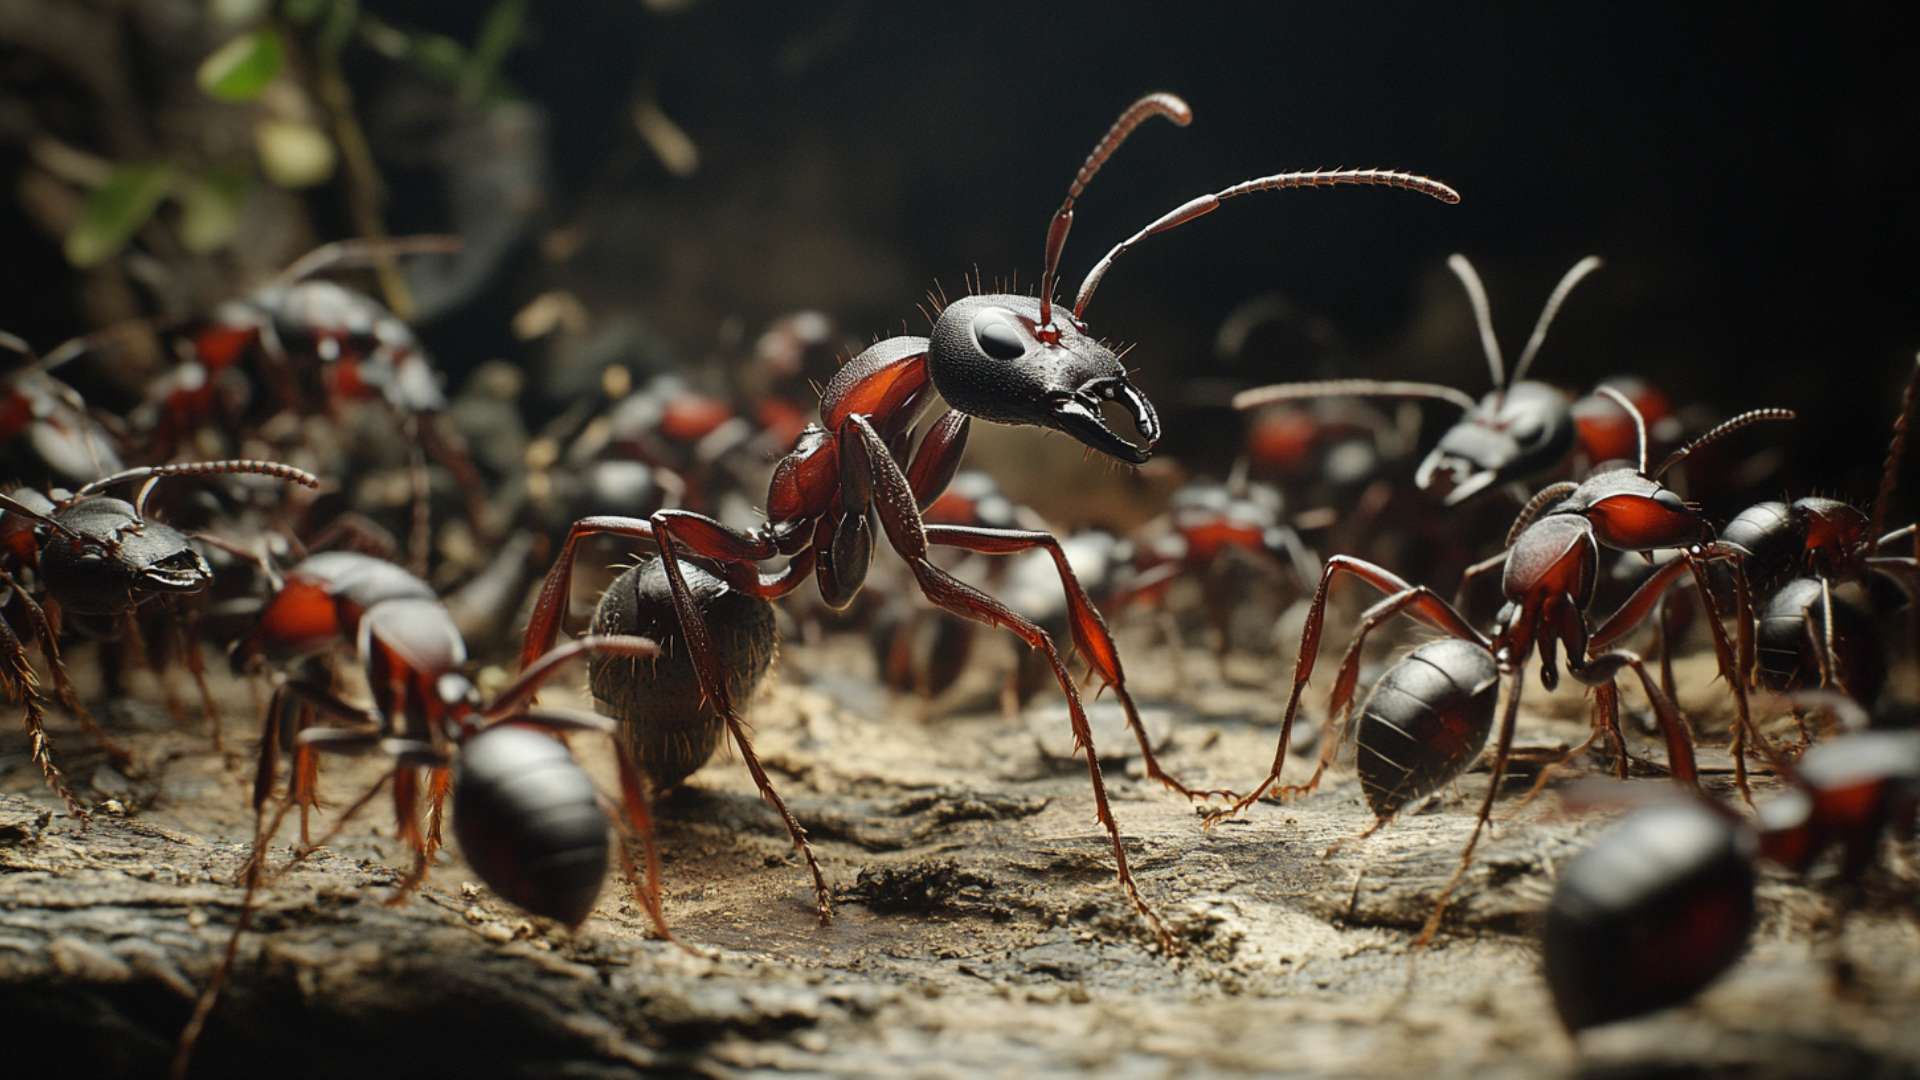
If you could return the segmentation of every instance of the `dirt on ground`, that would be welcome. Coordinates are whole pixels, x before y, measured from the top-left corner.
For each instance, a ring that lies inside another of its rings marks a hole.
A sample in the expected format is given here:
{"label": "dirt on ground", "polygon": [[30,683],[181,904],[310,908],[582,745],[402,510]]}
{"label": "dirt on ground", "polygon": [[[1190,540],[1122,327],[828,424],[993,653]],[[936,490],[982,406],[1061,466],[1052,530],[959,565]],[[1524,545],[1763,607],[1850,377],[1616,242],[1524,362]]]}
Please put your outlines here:
{"label": "dirt on ground", "polygon": [[[529,919],[482,889],[451,849],[411,900],[386,904],[407,863],[383,802],[268,890],[197,1058],[197,1075],[423,1074],[613,1076],[639,1073],[857,1075],[1567,1074],[1905,1075],[1920,1072],[1914,867],[1899,853],[1837,940],[1823,893],[1769,874],[1752,954],[1693,1004],[1568,1040],[1556,1021],[1540,973],[1535,927],[1560,863],[1590,839],[1607,815],[1566,809],[1556,787],[1522,807],[1530,771],[1521,767],[1435,944],[1418,951],[1411,944],[1470,829],[1487,778],[1483,764],[1443,797],[1357,842],[1372,820],[1345,765],[1316,794],[1203,831],[1198,808],[1144,780],[1109,697],[1096,707],[1098,741],[1137,879],[1184,947],[1169,959],[1121,899],[1082,764],[1065,759],[1066,712],[1055,696],[1010,719],[995,704],[992,660],[936,708],[877,691],[863,650],[836,640],[789,648],[750,712],[764,763],[814,840],[838,899],[835,922],[818,925],[805,872],[735,756],[718,757],[659,806],[668,919],[693,954],[658,940],[617,878],[577,934]],[[251,817],[245,806],[257,693],[224,680],[227,756],[138,692],[101,710],[138,762],[126,776],[67,724],[55,729],[63,761],[85,796],[103,805],[86,829],[59,810],[13,735],[0,748],[0,1025],[83,1075],[157,1074],[236,917]],[[1195,786],[1246,787],[1270,760],[1290,659],[1235,657],[1225,680],[1199,651],[1180,658],[1124,636],[1131,676],[1172,769]],[[1544,695],[1534,686],[1519,738],[1531,761],[1585,737],[1579,694]],[[337,809],[380,773],[375,762],[327,760],[322,791]],[[1724,688],[1696,661],[1680,668],[1696,714]],[[1705,750],[1710,783],[1730,798],[1725,755]],[[610,781],[606,748],[578,737],[574,748]],[[272,850],[276,866],[298,838],[290,826]],[[1839,957],[1856,971],[1844,988],[1830,978]],[[546,700],[585,705],[577,690],[557,689]]]}

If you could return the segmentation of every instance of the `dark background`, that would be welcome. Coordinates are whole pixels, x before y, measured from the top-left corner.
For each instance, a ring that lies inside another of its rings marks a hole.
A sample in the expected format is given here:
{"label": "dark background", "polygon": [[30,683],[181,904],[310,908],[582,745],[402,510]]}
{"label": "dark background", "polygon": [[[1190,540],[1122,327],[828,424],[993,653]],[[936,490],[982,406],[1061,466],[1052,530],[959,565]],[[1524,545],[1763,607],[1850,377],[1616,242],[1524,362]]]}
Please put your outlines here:
{"label": "dark background", "polygon": [[[1211,340],[1224,315],[1250,297],[1277,292],[1336,327],[1352,346],[1336,358],[1272,343],[1224,374],[1237,385],[1325,373],[1424,377],[1482,392],[1487,377],[1445,254],[1463,250],[1481,267],[1511,359],[1558,274],[1589,251],[1609,261],[1570,303],[1535,373],[1576,389],[1617,371],[1648,375],[1682,401],[1707,401],[1723,412],[1770,403],[1801,408],[1788,484],[1860,496],[1869,492],[1895,398],[1920,339],[1916,289],[1915,18],[1910,7],[1811,8],[1781,17],[1749,5],[1268,5],[1133,4],[997,5],[694,3],[680,10],[605,0],[533,6],[533,26],[504,69],[516,92],[545,113],[552,154],[551,226],[572,225],[590,238],[567,273],[596,310],[632,312],[695,361],[729,317],[753,326],[794,307],[819,306],[865,337],[925,325],[913,307],[935,280],[954,292],[967,272],[1037,274],[1043,227],[1074,168],[1114,113],[1145,89],[1173,89],[1195,106],[1193,126],[1142,128],[1085,197],[1063,272],[1068,293],[1104,247],[1186,197],[1261,173],[1319,166],[1387,166],[1428,173],[1459,188],[1466,202],[1452,209],[1405,194],[1350,189],[1250,198],[1141,248],[1115,272],[1090,313],[1096,331],[1141,345],[1131,358],[1157,397],[1220,367]],[[83,315],[53,242],[28,235],[11,242],[17,329],[57,340]],[[526,355],[503,332],[507,306],[480,303],[428,328],[455,377],[485,355]],[[674,178],[635,142],[629,107],[647,89],[701,149],[698,172]],[[470,38],[483,4],[370,2],[387,17]],[[387,215],[395,232],[446,226],[432,202],[397,200]],[[1173,431],[1169,448],[1196,448],[1193,432]]]}

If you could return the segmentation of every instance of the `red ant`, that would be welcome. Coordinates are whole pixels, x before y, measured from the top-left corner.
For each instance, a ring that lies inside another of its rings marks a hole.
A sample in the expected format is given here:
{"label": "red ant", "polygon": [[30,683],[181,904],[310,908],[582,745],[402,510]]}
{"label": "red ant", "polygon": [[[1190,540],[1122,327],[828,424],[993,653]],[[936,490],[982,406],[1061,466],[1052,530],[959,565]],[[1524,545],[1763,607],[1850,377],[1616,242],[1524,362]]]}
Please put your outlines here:
{"label": "red ant", "polygon": [[[60,656],[59,639],[63,628],[84,629],[99,637],[112,637],[128,626],[140,605],[204,590],[212,577],[206,561],[183,532],[147,517],[147,502],[157,482],[168,477],[252,473],[317,488],[318,478],[288,465],[254,460],[224,460],[155,466],[126,470],[93,481],[70,493],[55,491],[52,498],[25,488],[0,496],[0,584],[5,590],[4,614],[0,616],[0,685],[22,702],[32,756],[49,784],[78,819],[87,816],[53,760],[35,675],[27,657],[25,638],[36,637],[47,660],[59,698],[107,751],[123,761],[129,756],[102,733],[78,701]],[[188,639],[186,665],[198,685],[216,746],[220,743],[218,719],[197,647]],[[102,494],[107,489],[134,482],[141,484],[132,502]]]}
{"label": "red ant", "polygon": [[1236,409],[1254,409],[1276,402],[1332,396],[1363,396],[1438,400],[1459,408],[1464,413],[1417,468],[1414,483],[1424,492],[1445,486],[1445,506],[1457,506],[1487,489],[1506,483],[1536,480],[1561,469],[1577,447],[1583,447],[1590,462],[1606,461],[1618,456],[1604,451],[1631,438],[1634,429],[1623,427],[1624,416],[1597,399],[1584,399],[1577,406],[1564,392],[1548,384],[1524,379],[1556,315],[1575,286],[1603,263],[1592,255],[1575,264],[1554,288],[1516,365],[1507,373],[1493,328],[1484,285],[1466,257],[1455,253],[1447,263],[1467,290],[1495,387],[1479,401],[1456,388],[1420,382],[1344,379],[1274,385],[1244,391],[1233,399]]}
{"label": "red ant", "polygon": [[[420,771],[424,769],[437,824],[440,799],[452,789],[456,840],[476,875],[503,898],[530,913],[577,927],[592,912],[609,864],[607,800],[556,736],[580,731],[615,735],[615,723],[597,714],[533,706],[532,698],[567,662],[584,653],[639,659],[658,655],[654,642],[636,637],[584,637],[542,654],[488,701],[457,668],[465,659],[465,647],[442,606],[426,599],[392,599],[368,608],[359,619],[359,651],[374,704],[369,709],[344,701],[324,685],[300,679],[282,681],[270,704],[253,794],[256,834],[245,870],[242,908],[219,963],[178,1041],[172,1075],[184,1077],[192,1050],[234,965],[239,940],[251,923],[269,845],[292,806],[302,803],[298,764],[287,796],[269,820],[265,810],[274,780],[274,752],[283,715],[296,705],[320,711],[331,725],[302,729],[296,738],[296,755],[378,753],[392,758],[392,767],[344,810],[319,842],[304,843],[281,874],[323,846],[390,785],[398,837],[413,853],[413,866],[387,904],[400,904],[423,883],[434,854],[434,836],[419,826]],[[617,747],[621,793],[620,828],[642,843],[646,866],[644,885],[623,842],[618,854],[638,900],[662,938],[673,940],[661,909],[658,861],[645,782],[623,747]],[[316,616],[321,605],[302,599]]]}
{"label": "red ant", "polygon": [[[829,606],[850,604],[865,580],[874,542],[873,517],[930,602],[946,611],[1006,628],[1046,655],[1068,704],[1077,744],[1086,749],[1098,820],[1109,835],[1120,887],[1169,952],[1172,936],[1137,891],[1110,807],[1077,687],[1048,633],[992,597],[960,582],[929,560],[930,549],[944,545],[997,556],[1044,548],[1053,558],[1072,610],[1073,642],[1120,700],[1144,749],[1146,744],[1113,641],[1050,533],[925,525],[920,511],[938,497],[960,465],[972,419],[1051,428],[1121,462],[1144,464],[1161,434],[1157,414],[1110,349],[1089,336],[1081,317],[1112,264],[1146,237],[1184,225],[1247,193],[1358,183],[1406,189],[1451,203],[1459,196],[1443,184],[1411,174],[1378,170],[1288,173],[1258,178],[1187,201],[1112,248],[1086,276],[1070,312],[1054,309],[1054,280],[1078,196],[1135,127],[1156,115],[1183,126],[1192,118],[1187,103],[1169,94],[1149,94],[1125,110],[1086,158],[1048,227],[1039,295],[973,295],[943,307],[928,337],[895,337],[878,342],[840,368],[821,396],[821,424],[805,429],[794,449],[776,465],[767,500],[768,523],[745,532],[692,512],[665,510],[646,518],[601,517],[576,522],[540,594],[522,656],[534,657],[552,645],[563,621],[578,541],[607,533],[657,545],[679,623],[703,693],[721,715],[761,794],[780,814],[812,875],[819,918],[831,919],[830,894],[804,830],[779,798],[751,746],[710,628],[680,567],[681,553],[712,561],[719,577],[734,589],[769,599],[785,595],[814,575]],[[1129,413],[1143,442],[1130,443],[1108,426],[1101,409],[1116,402]],[[935,392],[949,405],[912,449],[914,423]],[[1148,751],[1148,775],[1184,794],[1197,794],[1165,774]],[[784,568],[763,577],[756,563],[786,556]]]}
{"label": "red ant", "polygon": [[1741,512],[1719,533],[1722,544],[1742,551],[1747,587],[1760,598],[1756,627],[1758,680],[1769,689],[1783,691],[1806,685],[1833,686],[1869,705],[1876,698],[1885,675],[1885,662],[1870,617],[1843,597],[1834,596],[1835,582],[1864,582],[1870,573],[1885,576],[1912,593],[1920,581],[1920,564],[1913,558],[1878,554],[1885,546],[1915,535],[1914,525],[1881,535],[1905,447],[1908,429],[1920,389],[1920,361],[1918,357],[1907,383],[1871,511],[1867,514],[1846,503],[1829,498],[1803,497],[1790,504],[1767,500]]}
{"label": "red ant", "polygon": [[1790,787],[1760,805],[1753,825],[1706,799],[1666,799],[1627,816],[1561,869],[1543,926],[1543,965],[1558,1014],[1570,1033],[1652,1012],[1689,1000],[1731,967],[1744,952],[1755,921],[1756,856],[1803,876],[1827,851],[1839,847],[1843,918],[1885,839],[1911,835],[1920,806],[1920,733],[1865,731],[1866,713],[1854,700],[1828,691],[1792,694],[1793,705],[1832,709],[1852,733],[1815,747],[1794,764],[1775,761]]}
{"label": "red ant", "polygon": [[16,336],[0,331],[0,349],[15,354],[17,361],[0,369],[0,447],[8,463],[8,476],[36,476],[51,484],[82,484],[98,476],[120,471],[125,468],[112,435],[92,416],[80,394],[48,373],[64,359],[61,353],[44,359]]}
{"label": "red ant", "polygon": [[[1616,675],[1628,667],[1638,676],[1666,741],[1669,771],[1683,786],[1695,783],[1692,737],[1673,704],[1650,677],[1639,655],[1625,650],[1603,651],[1641,621],[1680,571],[1691,571],[1707,602],[1722,674],[1735,684],[1742,733],[1748,728],[1744,688],[1734,676],[1735,661],[1711,606],[1702,560],[1732,555],[1704,546],[1712,532],[1703,519],[1657,479],[1697,449],[1755,422],[1791,418],[1790,411],[1769,409],[1745,413],[1704,434],[1649,472],[1642,432],[1640,465],[1600,473],[1581,484],[1557,484],[1534,496],[1515,522],[1502,560],[1505,603],[1490,637],[1481,633],[1439,595],[1363,560],[1337,555],[1326,564],[1306,622],[1276,753],[1267,777],[1234,804],[1207,816],[1209,826],[1246,810],[1280,779],[1298,706],[1317,657],[1330,586],[1337,576],[1355,576],[1388,595],[1366,611],[1343,660],[1328,707],[1319,765],[1304,786],[1282,788],[1283,797],[1313,791],[1344,738],[1365,638],[1401,611],[1409,613],[1454,638],[1420,646],[1380,678],[1362,709],[1356,758],[1364,795],[1378,818],[1369,835],[1408,803],[1431,793],[1461,773],[1479,754],[1491,729],[1498,681],[1508,682],[1488,788],[1458,869],[1443,890],[1418,941],[1425,944],[1438,929],[1448,898],[1464,874],[1504,777],[1518,712],[1524,666],[1538,647],[1541,684],[1551,691],[1558,683],[1558,646],[1565,646],[1568,671],[1600,692],[1595,737],[1608,736],[1623,772],[1626,754],[1617,716]],[[1633,552],[1686,545],[1686,550],[1593,631],[1588,621],[1601,546]],[[1606,388],[1632,416],[1639,418],[1630,401]]]}

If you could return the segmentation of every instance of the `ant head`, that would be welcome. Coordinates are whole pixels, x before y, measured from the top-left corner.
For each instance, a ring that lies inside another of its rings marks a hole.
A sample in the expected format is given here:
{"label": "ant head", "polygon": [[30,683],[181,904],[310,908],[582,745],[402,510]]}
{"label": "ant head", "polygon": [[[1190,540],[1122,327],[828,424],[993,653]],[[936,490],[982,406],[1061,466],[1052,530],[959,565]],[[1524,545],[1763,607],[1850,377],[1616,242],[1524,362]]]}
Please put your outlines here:
{"label": "ant head", "polygon": [[1544,384],[1530,381],[1511,385],[1502,392],[1489,396],[1446,432],[1416,472],[1416,484],[1426,491],[1445,482],[1447,506],[1457,505],[1490,487],[1551,472],[1572,451],[1577,431],[1564,393]]}
{"label": "ant head", "polygon": [[[1030,296],[984,295],[963,298],[946,307],[931,332],[927,363],[935,387],[950,406],[966,414],[994,422],[1043,426],[1066,433],[1089,447],[1126,462],[1138,464],[1148,461],[1161,433],[1155,408],[1129,380],[1115,352],[1087,335],[1083,323],[1056,310],[1051,327],[1042,328],[1039,299]],[[1137,445],[1110,428],[1102,411],[1107,402],[1117,402],[1128,412],[1142,441]]]}
{"label": "ant head", "polygon": [[48,520],[57,523],[46,528],[39,560],[49,593],[67,610],[83,615],[113,615],[152,596],[200,592],[212,582],[212,569],[184,533],[162,523],[138,520],[130,502],[96,495],[66,507]]}

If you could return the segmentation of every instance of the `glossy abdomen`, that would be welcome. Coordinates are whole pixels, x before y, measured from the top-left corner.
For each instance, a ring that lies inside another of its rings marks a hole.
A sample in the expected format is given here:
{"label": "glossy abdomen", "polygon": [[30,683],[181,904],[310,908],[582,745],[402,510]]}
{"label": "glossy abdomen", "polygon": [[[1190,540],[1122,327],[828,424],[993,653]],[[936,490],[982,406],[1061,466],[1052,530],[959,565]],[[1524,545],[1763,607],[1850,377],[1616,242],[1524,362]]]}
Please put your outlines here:
{"label": "glossy abdomen", "polygon": [[573,926],[583,922],[593,907],[608,871],[608,823],[591,780],[558,739],[528,728],[505,725],[486,730],[464,742],[454,763],[453,829],[464,857],[490,889],[523,910]]}
{"label": "glossy abdomen", "polygon": [[1390,669],[1375,684],[1363,706],[1358,728],[1356,762],[1367,804],[1381,818],[1389,817],[1410,801],[1428,795],[1460,774],[1482,750],[1491,727],[1498,691],[1498,671],[1492,654],[1474,644],[1454,638],[1424,643]]}

